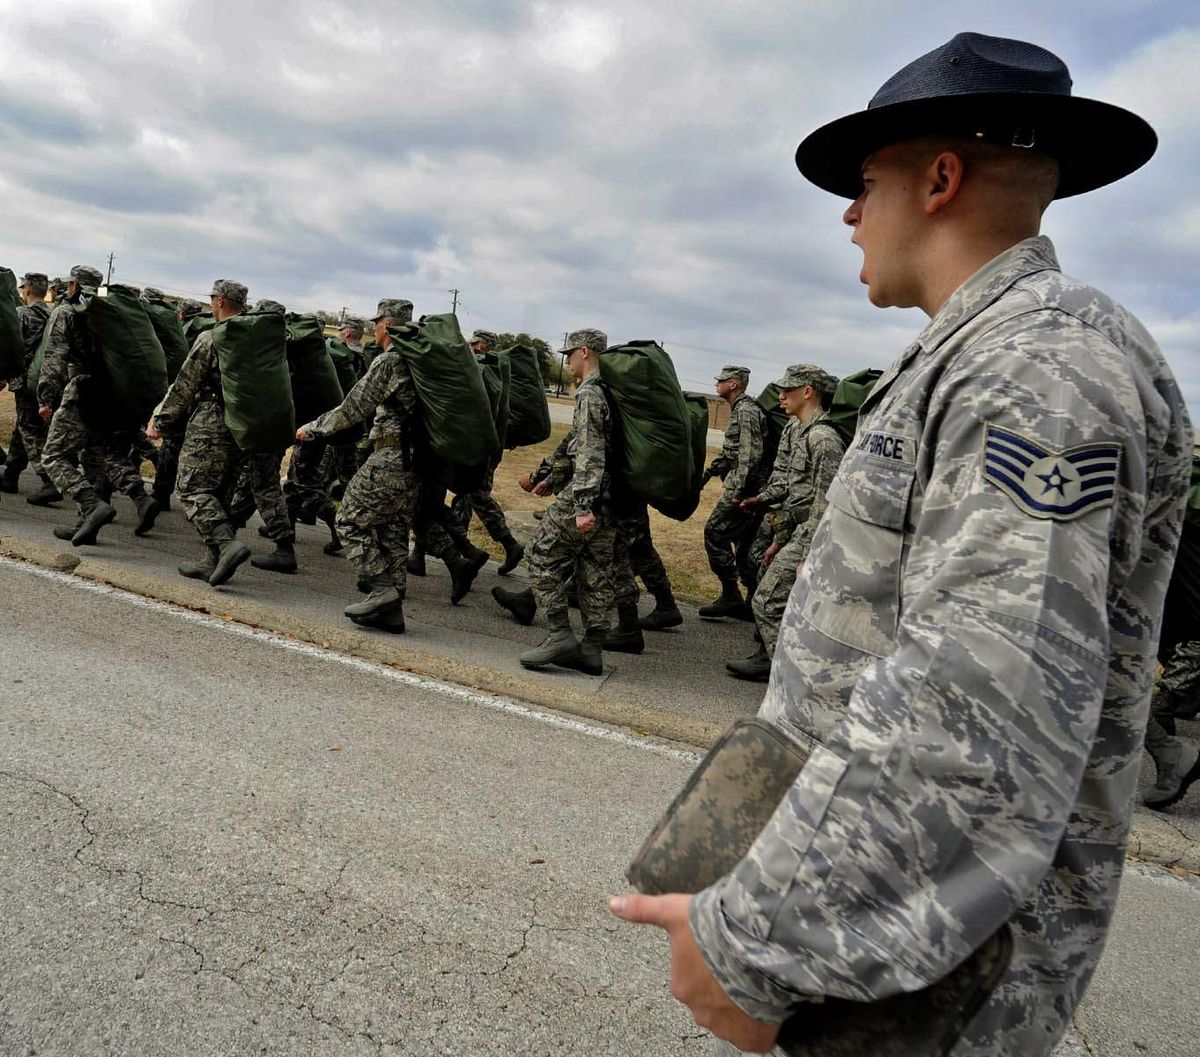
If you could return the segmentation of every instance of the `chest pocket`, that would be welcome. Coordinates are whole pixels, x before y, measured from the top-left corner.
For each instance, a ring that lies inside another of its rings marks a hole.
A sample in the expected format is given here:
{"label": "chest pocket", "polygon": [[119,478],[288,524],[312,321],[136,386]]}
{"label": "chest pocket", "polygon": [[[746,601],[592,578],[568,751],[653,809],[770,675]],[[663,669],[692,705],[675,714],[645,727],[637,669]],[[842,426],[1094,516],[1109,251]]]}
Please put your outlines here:
{"label": "chest pocket", "polygon": [[900,586],[906,535],[905,528],[915,473],[913,464],[853,451],[846,456],[828,492],[829,507],[814,540],[813,551],[819,558],[811,563],[809,588],[804,605],[806,619],[814,628],[835,641],[879,658],[892,653],[900,612]]}

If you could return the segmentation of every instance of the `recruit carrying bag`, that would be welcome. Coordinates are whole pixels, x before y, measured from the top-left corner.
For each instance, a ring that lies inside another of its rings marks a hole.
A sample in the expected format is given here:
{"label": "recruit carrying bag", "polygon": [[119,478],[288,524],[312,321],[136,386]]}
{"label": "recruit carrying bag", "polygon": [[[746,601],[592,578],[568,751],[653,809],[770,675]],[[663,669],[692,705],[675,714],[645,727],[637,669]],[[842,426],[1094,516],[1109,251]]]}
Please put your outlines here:
{"label": "recruit carrying bag", "polygon": [[341,403],[343,395],[336,368],[327,348],[323,324],[317,317],[309,315],[288,315],[286,319],[286,349],[296,421],[301,424],[310,422]]}
{"label": "recruit carrying bag", "polygon": [[393,346],[412,374],[420,407],[422,426],[418,451],[431,472],[456,493],[480,487],[490,465],[499,460],[501,449],[481,368],[470,351],[454,314],[425,315],[418,321],[389,328]]}
{"label": "recruit carrying bag", "polygon": [[161,302],[149,301],[145,303],[147,312],[163,350],[166,364],[168,383],[173,382],[190,349],[176,311],[168,305]]}
{"label": "recruit carrying bag", "polygon": [[878,369],[864,369],[841,379],[833,396],[827,421],[837,429],[845,442],[849,444],[856,432],[860,407],[884,371]]}
{"label": "recruit carrying bag", "polygon": [[492,412],[498,440],[501,448],[505,447],[510,409],[511,363],[507,357],[493,352],[485,353],[478,359]]}
{"label": "recruit carrying bag", "polygon": [[689,409],[669,355],[655,341],[635,341],[606,350],[599,358],[600,377],[610,397],[615,421],[612,475],[615,501],[619,504],[621,495],[631,495],[669,516],[689,502],[697,486],[693,440],[693,414]]}
{"label": "recruit carrying bag", "polygon": [[511,377],[510,382],[509,413],[505,445],[509,449],[543,443],[551,434],[551,423],[549,407],[538,352],[530,346],[518,344],[507,349],[501,354],[509,360]]}
{"label": "recruit carrying bag", "polygon": [[295,442],[295,422],[286,348],[286,325],[282,315],[273,313],[235,315],[213,327],[213,343],[218,357],[225,408],[225,421],[240,449],[251,453],[278,453]]}
{"label": "recruit carrying bag", "polygon": [[326,346],[336,372],[339,384],[344,396],[352,389],[359,379],[358,366],[358,358],[355,353],[344,341],[336,337],[326,338]]}
{"label": "recruit carrying bag", "polygon": [[0,381],[18,375],[24,368],[24,352],[21,327],[17,309],[21,303],[17,292],[18,286],[15,274],[10,269],[0,267]]}
{"label": "recruit carrying bag", "polygon": [[111,284],[106,291],[88,299],[82,313],[99,351],[104,370],[104,379],[93,379],[95,412],[101,417],[112,422],[144,422],[165,394],[167,387],[167,369],[164,351],[139,290],[120,284]]}

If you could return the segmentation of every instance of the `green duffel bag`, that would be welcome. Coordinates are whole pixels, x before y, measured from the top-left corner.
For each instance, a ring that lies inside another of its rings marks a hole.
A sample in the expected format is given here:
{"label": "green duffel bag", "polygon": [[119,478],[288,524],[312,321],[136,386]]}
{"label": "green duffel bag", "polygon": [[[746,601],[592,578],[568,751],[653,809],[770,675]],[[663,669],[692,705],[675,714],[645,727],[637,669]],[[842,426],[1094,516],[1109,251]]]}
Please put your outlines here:
{"label": "green duffel bag", "polygon": [[40,372],[48,347],[54,322],[55,314],[61,311],[68,312],[77,310],[73,305],[64,304],[57,304],[52,308],[36,350],[26,370],[25,383],[27,391],[36,395]]}
{"label": "green duffel bag", "polygon": [[202,313],[190,318],[181,324],[186,344],[189,351],[193,346],[197,337],[205,331],[213,329],[216,325],[216,319],[209,313]]}
{"label": "green duffel bag", "polygon": [[847,444],[851,443],[857,428],[859,411],[862,404],[883,372],[879,369],[865,369],[846,376],[841,379],[833,396],[829,413],[829,421],[839,432]]}
{"label": "green duffel bag", "polygon": [[701,484],[707,460],[707,439],[709,424],[709,401],[704,394],[685,392],[684,398],[689,417],[689,432],[692,454],[693,487],[685,499],[659,504],[657,508],[663,515],[678,521],[686,521],[694,514],[699,505],[702,491]]}
{"label": "green duffel bag", "polygon": [[599,358],[600,375],[613,406],[615,423],[612,475],[615,503],[619,503],[622,494],[630,494],[667,514],[690,501],[695,487],[692,418],[670,357],[655,341],[635,341],[606,350]]}
{"label": "green duffel bag", "polygon": [[98,347],[104,370],[104,378],[94,378],[92,395],[89,399],[97,418],[114,423],[145,422],[167,390],[167,370],[165,354],[139,290],[120,284],[110,284],[105,292],[89,299],[83,311],[89,330]]}
{"label": "green duffel bag", "polygon": [[509,449],[543,443],[551,434],[551,419],[539,356],[536,350],[526,345],[515,345],[501,353],[510,363],[510,386],[509,409],[505,445]]}
{"label": "green duffel bag", "polygon": [[389,328],[396,350],[412,374],[420,408],[422,422],[420,456],[448,487],[459,492],[479,487],[488,467],[499,459],[501,450],[481,368],[470,351],[453,313],[423,316],[420,321]]}
{"label": "green duffel bag", "polygon": [[22,303],[18,294],[18,284],[14,272],[7,268],[0,267],[0,380],[5,380],[21,373],[25,366],[22,330],[17,310]]}
{"label": "green duffel bag", "polygon": [[326,338],[326,345],[337,375],[338,381],[343,393],[347,393],[352,389],[359,379],[358,365],[359,357],[346,343],[338,337]]}
{"label": "green duffel bag", "polygon": [[491,352],[483,354],[479,360],[496,430],[498,440],[501,448],[505,447],[510,408],[511,364],[506,356]]}
{"label": "green duffel bag", "polygon": [[301,424],[310,422],[341,403],[343,395],[336,368],[327,348],[323,325],[317,317],[306,315],[290,315],[286,317],[286,354],[291,377],[291,387],[296,421]]}
{"label": "green duffel bag", "polygon": [[146,301],[146,309],[156,334],[163,349],[166,365],[168,383],[173,382],[190,349],[175,309],[165,303],[156,301]]}
{"label": "green duffel bag", "polygon": [[254,315],[244,314],[231,317],[213,327],[213,343],[217,353],[225,405],[225,421],[239,447],[249,453],[278,453],[295,443],[295,421],[286,346],[286,325],[282,315],[266,313]]}
{"label": "green duffel bag", "polygon": [[768,474],[773,466],[778,447],[783,431],[787,424],[789,417],[779,403],[780,388],[774,383],[769,383],[757,397],[757,402],[766,414],[766,435],[764,439],[764,463],[768,468]]}

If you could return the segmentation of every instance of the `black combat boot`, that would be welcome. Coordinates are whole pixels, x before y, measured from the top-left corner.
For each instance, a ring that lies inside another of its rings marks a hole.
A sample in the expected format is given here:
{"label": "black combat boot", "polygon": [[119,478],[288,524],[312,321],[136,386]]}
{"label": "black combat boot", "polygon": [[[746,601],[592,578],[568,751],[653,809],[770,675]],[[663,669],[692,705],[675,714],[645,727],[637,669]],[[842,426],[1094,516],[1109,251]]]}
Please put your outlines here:
{"label": "black combat boot", "polygon": [[285,573],[295,573],[298,567],[294,549],[294,543],[290,540],[281,540],[276,542],[274,550],[264,556],[251,558],[252,566],[264,570]]}
{"label": "black combat boot", "polygon": [[215,569],[220,555],[220,549],[219,545],[211,543],[206,545],[206,557],[198,562],[184,562],[179,564],[177,568],[179,573],[184,577],[207,581]]}
{"label": "black combat boot", "polygon": [[45,506],[62,501],[63,497],[55,485],[48,480],[43,480],[39,489],[25,499],[28,504],[36,506]]}
{"label": "black combat boot", "polygon": [[656,605],[652,611],[640,620],[640,626],[645,630],[660,631],[679,626],[683,623],[683,617],[677,606],[671,590],[667,588],[666,590],[655,594]]}
{"label": "black combat boot", "polygon": [[11,465],[5,467],[4,473],[0,475],[0,492],[15,494],[19,492],[19,472],[13,473]]}
{"label": "black combat boot", "polygon": [[320,519],[324,522],[330,533],[330,541],[323,546],[323,553],[331,556],[340,554],[345,549],[336,527],[336,508],[331,504],[327,504],[319,514]]}
{"label": "black combat boot", "polygon": [[227,527],[225,537],[219,545],[219,555],[214,569],[207,581],[212,586],[221,586],[231,578],[238,567],[250,558],[251,552],[247,546],[237,541],[233,536],[232,530]]}
{"label": "black combat boot", "polygon": [[427,575],[426,561],[425,551],[423,545],[415,542],[407,559],[406,567],[408,574],[419,577],[423,577]]}
{"label": "black combat boot", "polygon": [[444,560],[450,572],[452,585],[451,598],[452,604],[457,604],[468,594],[479,571],[486,562],[488,557],[487,552],[481,551],[483,561],[469,559],[453,554],[448,555]]}
{"label": "black combat boot", "polygon": [[70,540],[74,546],[95,545],[100,528],[115,520],[116,510],[106,501],[99,499],[95,492],[88,488],[78,498],[82,519],[78,528]]}
{"label": "black combat boot", "polygon": [[516,540],[511,533],[505,534],[499,541],[505,550],[505,558],[498,571],[498,575],[506,576],[518,566],[524,555],[524,546]]}
{"label": "black combat boot", "polygon": [[151,494],[162,512],[171,510],[171,503],[172,489],[164,483],[160,484],[159,478],[156,478],[152,488]]}
{"label": "black combat boot", "polygon": [[770,676],[771,660],[764,646],[760,645],[755,653],[744,659],[732,661],[726,664],[726,669],[729,674],[741,679],[758,682],[767,682]]}
{"label": "black combat boot", "polygon": [[146,535],[151,531],[162,508],[156,499],[147,493],[133,498],[138,520],[134,530],[134,535],[141,537]]}
{"label": "black combat boot", "polygon": [[492,596],[498,603],[512,614],[518,623],[524,626],[528,626],[532,624],[536,611],[536,602],[531,590],[527,588],[519,591],[510,590],[497,586],[492,589]]}
{"label": "black combat boot", "polygon": [[609,651],[636,654],[642,653],[645,646],[636,603],[618,607],[618,627],[607,632],[603,642],[603,649]]}
{"label": "black combat boot", "polygon": [[707,619],[718,619],[726,617],[734,617],[740,619],[746,619],[742,614],[749,611],[749,607],[746,601],[742,598],[736,581],[723,582],[721,595],[713,602],[700,608],[698,612],[700,617]]}

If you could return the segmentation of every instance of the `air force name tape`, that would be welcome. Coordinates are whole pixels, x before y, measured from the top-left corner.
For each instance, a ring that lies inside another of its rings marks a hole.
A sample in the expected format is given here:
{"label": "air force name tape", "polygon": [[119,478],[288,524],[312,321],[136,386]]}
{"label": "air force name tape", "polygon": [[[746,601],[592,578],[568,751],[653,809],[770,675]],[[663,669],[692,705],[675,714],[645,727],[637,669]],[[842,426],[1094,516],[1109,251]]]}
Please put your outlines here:
{"label": "air force name tape", "polygon": [[1036,518],[1064,521],[1078,518],[1096,509],[1113,505],[1121,447],[1115,442],[1091,443],[1056,452],[1012,431],[988,423],[985,434],[984,477],[1008,496],[1022,511]]}

